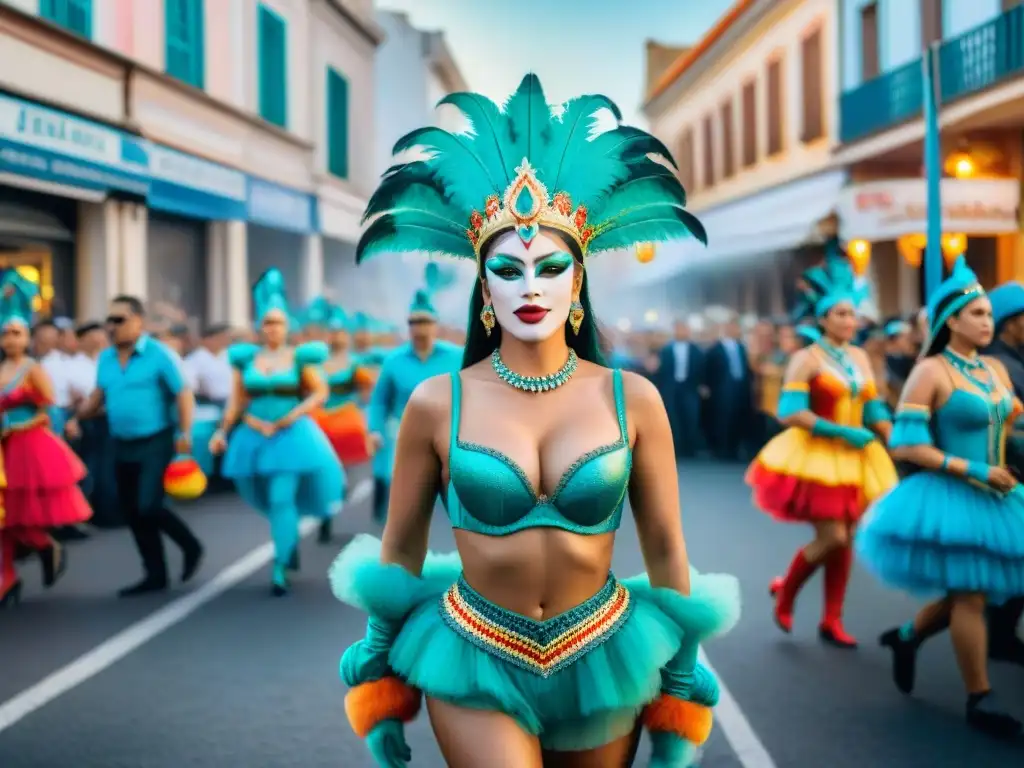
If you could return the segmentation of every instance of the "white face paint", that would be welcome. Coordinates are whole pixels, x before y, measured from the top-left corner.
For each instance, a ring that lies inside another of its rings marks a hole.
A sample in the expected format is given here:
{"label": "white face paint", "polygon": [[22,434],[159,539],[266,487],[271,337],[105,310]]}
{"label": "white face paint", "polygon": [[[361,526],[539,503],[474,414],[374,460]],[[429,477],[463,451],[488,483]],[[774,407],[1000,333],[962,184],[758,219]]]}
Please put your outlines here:
{"label": "white face paint", "polygon": [[484,264],[486,285],[498,325],[517,339],[528,342],[538,342],[550,338],[553,334],[563,332],[574,296],[575,273],[573,256],[560,240],[540,233],[526,247],[514,231],[501,236],[488,249]]}

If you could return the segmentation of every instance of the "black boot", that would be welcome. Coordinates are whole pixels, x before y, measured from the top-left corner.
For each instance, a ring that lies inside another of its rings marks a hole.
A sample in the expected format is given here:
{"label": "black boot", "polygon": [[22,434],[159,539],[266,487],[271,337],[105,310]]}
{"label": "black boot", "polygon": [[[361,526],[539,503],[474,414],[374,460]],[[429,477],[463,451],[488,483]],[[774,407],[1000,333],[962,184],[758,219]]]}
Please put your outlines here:
{"label": "black boot", "polygon": [[372,511],[374,521],[381,525],[385,524],[388,508],[390,487],[388,482],[382,479],[374,478],[373,506]]}
{"label": "black boot", "polygon": [[989,606],[986,611],[989,631],[989,659],[1012,663],[1024,666],[1024,644],[1016,633],[1024,607],[1024,598],[1016,598],[1000,606]]}
{"label": "black boot", "polygon": [[907,639],[901,628],[895,628],[883,633],[879,639],[879,644],[892,650],[893,665],[892,674],[895,685],[903,694],[910,694],[913,690],[915,684],[916,670],[916,655],[920,644],[915,639]]}
{"label": "black boot", "polygon": [[51,588],[60,578],[66,570],[67,558],[65,547],[56,542],[38,552],[41,563],[44,588]]}
{"label": "black boot", "polygon": [[289,571],[296,572],[300,571],[301,567],[301,563],[299,549],[297,546],[291,556],[288,563],[287,568]]}
{"label": "black boot", "polygon": [[318,543],[323,544],[330,543],[332,536],[332,526],[333,520],[330,518],[321,521],[318,533]]}
{"label": "black boot", "polygon": [[992,691],[969,695],[966,706],[966,718],[969,726],[986,734],[1001,739],[1013,739],[1019,736],[1022,730],[1022,724],[1020,720],[1006,712]]}

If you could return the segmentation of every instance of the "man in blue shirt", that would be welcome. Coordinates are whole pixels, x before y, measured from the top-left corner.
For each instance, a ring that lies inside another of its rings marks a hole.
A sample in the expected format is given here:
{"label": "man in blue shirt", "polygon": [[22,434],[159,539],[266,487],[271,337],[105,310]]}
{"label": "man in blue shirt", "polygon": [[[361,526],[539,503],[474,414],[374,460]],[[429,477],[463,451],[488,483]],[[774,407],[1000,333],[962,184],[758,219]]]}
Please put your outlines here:
{"label": "man in blue shirt", "polygon": [[198,569],[203,553],[202,545],[184,521],[164,506],[163,474],[176,453],[191,453],[190,439],[195,403],[175,355],[159,341],[143,333],[144,307],[138,298],[120,295],[112,301],[106,323],[113,345],[102,352],[97,362],[97,387],[77,411],[77,418],[68,424],[68,435],[73,438],[81,430],[76,420],[94,417],[105,407],[113,448],[120,510],[132,533],[143,564],[144,576],[141,581],[120,591],[121,596],[126,597],[164,590],[169,584],[161,534],[166,534],[181,548],[184,562],[182,580],[189,581]]}

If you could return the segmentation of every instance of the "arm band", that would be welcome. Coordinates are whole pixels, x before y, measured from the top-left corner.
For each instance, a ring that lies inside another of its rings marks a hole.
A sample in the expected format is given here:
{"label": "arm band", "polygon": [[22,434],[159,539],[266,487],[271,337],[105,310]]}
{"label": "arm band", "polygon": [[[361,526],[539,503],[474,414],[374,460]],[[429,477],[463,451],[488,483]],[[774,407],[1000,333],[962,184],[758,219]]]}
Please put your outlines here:
{"label": "arm band", "polygon": [[967,461],[966,477],[984,485],[988,486],[988,475],[990,466],[986,463]]}
{"label": "arm band", "polygon": [[786,419],[800,412],[810,410],[809,390],[806,384],[793,383],[783,387],[777,408],[776,416],[780,419]]}
{"label": "arm band", "polygon": [[876,398],[870,400],[865,404],[863,412],[863,421],[866,426],[872,426],[884,422],[888,422],[892,420],[888,407],[882,400]]}
{"label": "arm band", "polygon": [[930,429],[930,409],[921,407],[912,407],[904,406],[896,412],[893,428],[889,440],[889,448],[894,448],[933,445],[934,443]]}

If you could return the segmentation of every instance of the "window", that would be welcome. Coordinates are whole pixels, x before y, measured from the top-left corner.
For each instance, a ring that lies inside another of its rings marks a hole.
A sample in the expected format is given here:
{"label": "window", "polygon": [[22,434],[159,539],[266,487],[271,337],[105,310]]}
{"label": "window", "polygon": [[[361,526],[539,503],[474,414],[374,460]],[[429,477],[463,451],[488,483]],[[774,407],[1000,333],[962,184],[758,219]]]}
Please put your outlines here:
{"label": "window", "polygon": [[920,11],[922,48],[927,48],[934,42],[941,41],[943,37],[943,5],[942,0],[920,0]]}
{"label": "window", "polygon": [[704,118],[703,125],[703,160],[704,164],[703,173],[702,187],[709,188],[715,184],[714,128],[713,117],[709,115]]}
{"label": "window", "polygon": [[735,142],[734,119],[734,108],[731,100],[723,104],[721,108],[723,154],[723,178],[728,179],[735,175]]}
{"label": "window", "polygon": [[683,131],[679,141],[676,159],[679,170],[679,178],[684,189],[689,193],[694,191],[696,185],[695,174],[694,141],[694,136],[692,128],[688,128]]}
{"label": "window", "polygon": [[878,2],[872,2],[862,7],[860,14],[861,56],[861,81],[865,82],[874,78],[880,74],[880,64],[878,26]]}
{"label": "window", "polygon": [[824,135],[823,102],[823,78],[822,33],[820,28],[802,40],[801,49],[802,89],[802,141],[809,142],[819,139]]}
{"label": "window", "polygon": [[260,116],[269,122],[283,128],[287,127],[287,45],[285,20],[261,3],[258,10],[258,108]]}
{"label": "window", "polygon": [[744,84],[741,97],[742,145],[742,163],[744,167],[751,167],[757,163],[757,126],[756,81],[752,80]]}
{"label": "window", "polygon": [[775,59],[768,64],[766,78],[766,89],[767,147],[767,156],[773,156],[784,150],[782,102],[783,95],[782,70],[782,59]]}
{"label": "window", "polygon": [[204,0],[165,0],[166,42],[166,70],[168,75],[201,89],[204,87],[205,73]]}
{"label": "window", "polygon": [[86,38],[91,38],[92,32],[92,19],[93,15],[92,0],[40,0],[40,15],[46,19]]}
{"label": "window", "polygon": [[327,68],[327,92],[326,96],[327,112],[327,130],[328,170],[332,175],[344,179],[349,177],[349,85],[347,80],[333,68]]}

